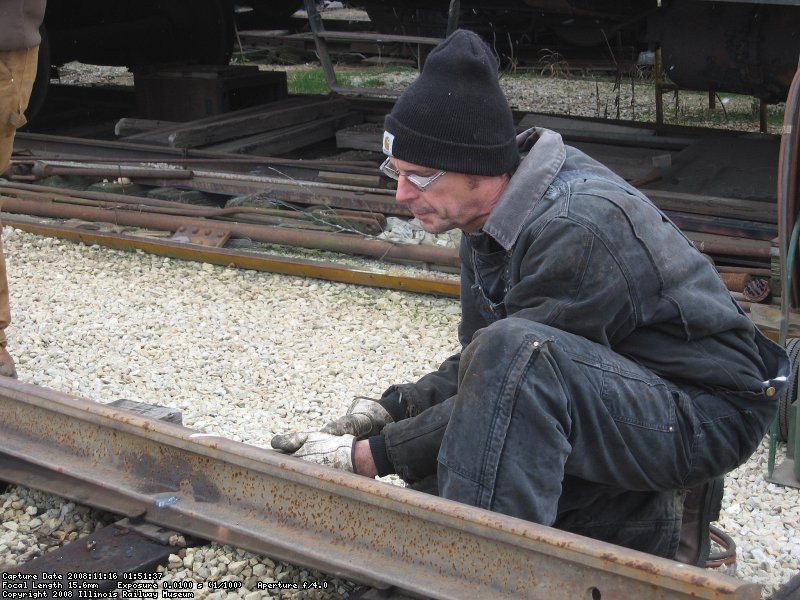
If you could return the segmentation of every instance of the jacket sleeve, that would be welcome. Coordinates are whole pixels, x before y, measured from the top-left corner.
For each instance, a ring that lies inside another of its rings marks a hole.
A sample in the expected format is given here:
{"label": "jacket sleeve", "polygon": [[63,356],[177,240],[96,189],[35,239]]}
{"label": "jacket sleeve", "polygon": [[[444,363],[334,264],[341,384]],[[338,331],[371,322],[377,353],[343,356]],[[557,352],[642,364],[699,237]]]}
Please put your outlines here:
{"label": "jacket sleeve", "polygon": [[395,422],[419,415],[432,406],[442,402],[456,393],[460,358],[460,352],[443,361],[438,370],[427,374],[414,383],[392,385],[384,392],[379,402],[390,414]]}
{"label": "jacket sleeve", "polygon": [[394,472],[407,482],[412,483],[436,473],[439,448],[451,413],[455,397],[453,396],[433,406],[417,416],[386,425],[381,435],[370,439],[370,444],[380,476]]}
{"label": "jacket sleeve", "polygon": [[[393,385],[385,391],[380,401],[396,422],[385,427],[379,439],[370,441],[380,476],[395,472],[408,482],[417,481],[436,472],[438,451],[452,408],[453,398],[458,390],[458,375],[461,356],[460,352],[445,360],[437,371],[427,374],[415,383]],[[468,343],[477,329],[486,325],[472,299],[471,287],[474,279],[467,245],[462,241],[461,252],[462,269],[461,278],[461,321],[459,327],[459,337],[462,348]]]}

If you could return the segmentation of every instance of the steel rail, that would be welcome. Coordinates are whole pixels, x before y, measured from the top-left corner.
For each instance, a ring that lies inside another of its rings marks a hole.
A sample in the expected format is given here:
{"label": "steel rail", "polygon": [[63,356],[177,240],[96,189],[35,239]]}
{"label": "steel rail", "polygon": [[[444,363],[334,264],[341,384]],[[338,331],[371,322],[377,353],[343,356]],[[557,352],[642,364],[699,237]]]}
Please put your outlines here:
{"label": "steel rail", "polygon": [[194,431],[178,425],[150,419],[139,414],[11,379],[0,379],[0,479],[58,493],[79,502],[180,531],[384,589],[394,587],[435,599],[483,598],[600,598],[607,600],[637,598],[682,599],[693,598],[759,600],[760,586],[733,578],[411,490],[313,464],[277,452]]}
{"label": "steel rail", "polygon": [[140,250],[155,255],[228,267],[234,267],[301,277],[309,277],[329,281],[449,297],[460,297],[460,281],[451,278],[416,275],[408,276],[381,270],[355,267],[324,261],[285,258],[269,254],[236,250],[141,236],[127,235],[123,233],[107,233],[38,222],[3,214],[2,223],[34,234],[60,238],[88,245],[99,245],[119,250],[130,251]]}
{"label": "steel rail", "polygon": [[23,198],[24,194],[6,187],[0,182],[0,209],[5,213],[33,215],[48,218],[106,222],[124,226],[141,227],[165,231],[173,231],[181,227],[204,230],[210,228],[228,232],[231,236],[245,238],[273,244],[302,247],[369,256],[386,260],[415,261],[455,268],[461,266],[457,249],[436,246],[401,244],[386,240],[370,238],[355,234],[306,230],[242,222],[213,220],[196,217],[158,214],[128,207],[101,208],[53,202],[36,197]]}

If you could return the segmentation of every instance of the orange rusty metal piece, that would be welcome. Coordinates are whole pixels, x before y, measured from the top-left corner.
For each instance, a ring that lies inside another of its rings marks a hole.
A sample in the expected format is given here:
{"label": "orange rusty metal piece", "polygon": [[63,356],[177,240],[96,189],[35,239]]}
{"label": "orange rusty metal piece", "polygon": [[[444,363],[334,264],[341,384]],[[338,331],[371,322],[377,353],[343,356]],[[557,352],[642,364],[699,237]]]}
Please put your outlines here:
{"label": "orange rusty metal piece", "polygon": [[419,492],[307,462],[269,450],[194,431],[178,425],[146,418],[139,414],[3,377],[0,381],[0,479],[56,492],[76,501],[133,516],[150,523],[266,555],[384,589],[395,587],[426,597],[444,599],[483,598],[601,598],[608,600],[638,598],[759,600],[761,595],[758,585]]}
{"label": "orange rusty metal piece", "polygon": [[[376,257],[386,260],[415,261],[459,268],[460,262],[457,250],[435,246],[407,245],[376,239],[369,239],[358,235],[319,231],[302,230],[225,220],[224,225],[230,232],[231,236],[251,239],[267,243],[302,247]],[[26,197],[25,192],[3,185],[0,197],[0,207],[3,212],[32,215],[52,218],[107,222],[122,225],[168,231],[173,231],[182,226],[204,228],[214,222],[200,217],[167,215],[149,212],[143,207],[124,207],[106,208],[51,202],[40,197]],[[215,221],[221,229],[223,222]]]}
{"label": "orange rusty metal piece", "polygon": [[102,232],[36,223],[14,217],[3,215],[3,223],[31,233],[62,238],[91,245],[100,245],[116,249],[130,251],[139,250],[161,256],[233,267],[360,285],[458,298],[460,293],[460,285],[457,279],[441,277],[406,276],[373,269],[357,268],[329,262],[294,259],[259,253],[211,247],[201,247],[180,241]]}
{"label": "orange rusty metal piece", "polygon": [[729,291],[738,292],[740,293],[744,291],[746,285],[752,278],[749,273],[738,273],[722,272],[720,275]]}

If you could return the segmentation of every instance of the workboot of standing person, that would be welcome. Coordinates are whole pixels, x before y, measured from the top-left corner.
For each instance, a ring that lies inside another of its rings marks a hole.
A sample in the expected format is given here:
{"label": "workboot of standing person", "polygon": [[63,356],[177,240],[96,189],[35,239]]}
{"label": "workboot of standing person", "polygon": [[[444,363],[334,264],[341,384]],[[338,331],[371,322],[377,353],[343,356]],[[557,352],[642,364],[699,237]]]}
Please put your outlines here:
{"label": "workboot of standing person", "polygon": [[[0,177],[5,173],[9,165],[16,130],[27,123],[25,115],[36,75],[39,45],[41,41],[40,29],[45,13],[46,0],[0,0]],[[14,360],[8,352],[5,331],[11,320],[5,258],[0,241],[0,376],[17,377]]]}

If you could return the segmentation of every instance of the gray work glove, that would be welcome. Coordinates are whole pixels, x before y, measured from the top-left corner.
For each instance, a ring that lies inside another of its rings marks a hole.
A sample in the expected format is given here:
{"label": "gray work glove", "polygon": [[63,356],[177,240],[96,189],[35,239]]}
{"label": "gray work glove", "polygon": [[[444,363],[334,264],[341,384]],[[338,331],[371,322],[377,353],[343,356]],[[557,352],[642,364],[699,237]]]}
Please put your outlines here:
{"label": "gray work glove", "polygon": [[392,416],[374,399],[363,397],[356,397],[345,415],[325,425],[320,431],[327,434],[340,435],[348,434],[358,438],[378,435],[386,424],[393,422]]}
{"label": "gray work glove", "polygon": [[351,435],[336,435],[320,432],[304,432],[273,436],[271,443],[272,447],[308,461],[346,471],[353,472],[352,454],[355,437]]}

